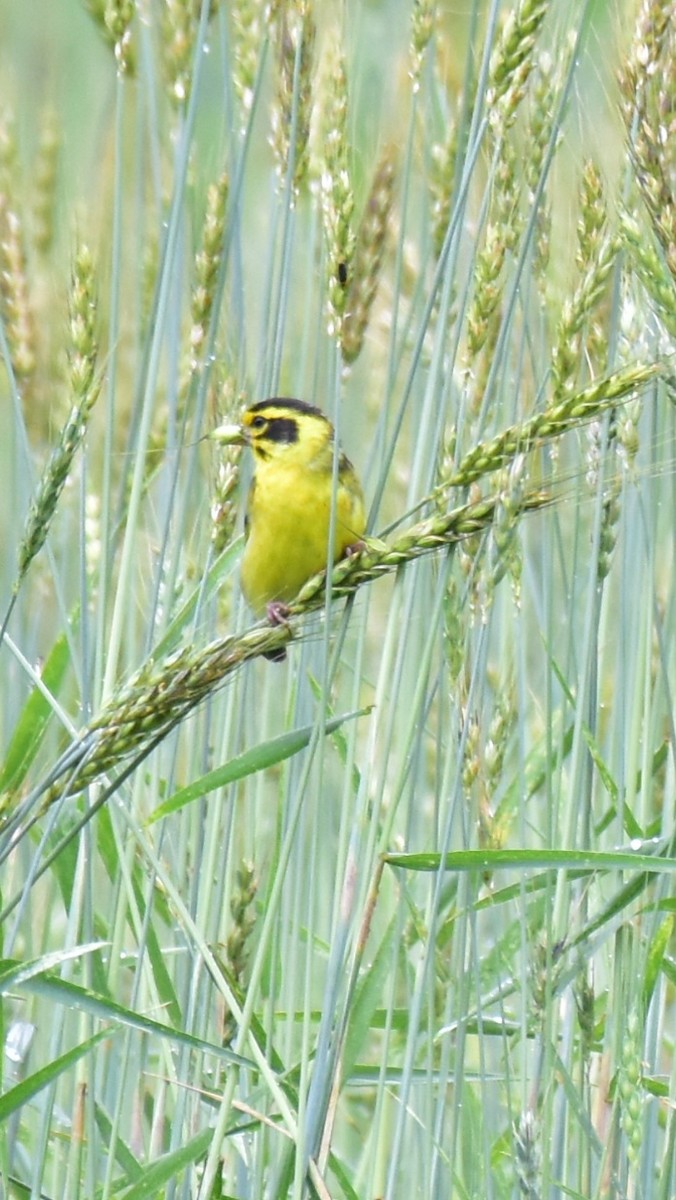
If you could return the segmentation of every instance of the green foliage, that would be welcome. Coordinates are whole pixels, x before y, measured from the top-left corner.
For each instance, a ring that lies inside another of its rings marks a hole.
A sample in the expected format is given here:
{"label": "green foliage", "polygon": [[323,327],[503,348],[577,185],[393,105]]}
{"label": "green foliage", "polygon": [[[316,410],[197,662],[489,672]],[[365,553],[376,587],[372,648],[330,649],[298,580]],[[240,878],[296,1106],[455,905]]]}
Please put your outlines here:
{"label": "green foliage", "polygon": [[[0,462],[4,486],[0,572],[0,1030],[4,1043],[0,1117],[0,1193],[52,1197],[496,1197],[669,1195],[673,1192],[675,779],[674,370],[676,223],[673,195],[676,32],[665,2],[619,0],[613,15],[585,0],[472,3],[463,14],[425,0],[336,7],[299,0],[33,3],[0,11]],[[285,625],[251,624],[237,586],[247,456],[221,451],[207,435],[245,403],[277,393],[322,405],[364,481],[371,512],[365,550],[303,587]]]}

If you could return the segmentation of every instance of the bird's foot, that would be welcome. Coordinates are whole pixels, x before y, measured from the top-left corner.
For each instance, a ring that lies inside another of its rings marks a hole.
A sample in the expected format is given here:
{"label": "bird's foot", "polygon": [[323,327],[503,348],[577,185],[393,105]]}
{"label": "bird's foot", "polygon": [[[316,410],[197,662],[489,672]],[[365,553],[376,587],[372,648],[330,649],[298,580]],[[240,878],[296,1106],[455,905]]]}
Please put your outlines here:
{"label": "bird's foot", "polygon": [[[268,619],[271,625],[289,627],[289,623],[288,618],[290,611],[289,607],[280,601],[272,601],[267,604],[266,609]],[[280,662],[284,661],[286,657],[286,648],[283,646],[277,649],[264,652],[264,657],[271,661]]]}
{"label": "bird's foot", "polygon": [[290,611],[289,607],[281,601],[270,601],[267,605],[266,611],[269,622],[273,625],[280,625],[289,626],[288,618]]}

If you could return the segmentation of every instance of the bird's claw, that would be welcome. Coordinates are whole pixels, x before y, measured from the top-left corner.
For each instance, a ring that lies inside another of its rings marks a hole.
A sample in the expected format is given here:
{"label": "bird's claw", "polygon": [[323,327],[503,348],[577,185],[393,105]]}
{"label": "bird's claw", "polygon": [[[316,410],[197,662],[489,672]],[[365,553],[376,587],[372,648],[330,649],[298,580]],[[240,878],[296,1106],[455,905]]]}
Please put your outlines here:
{"label": "bird's claw", "polygon": [[269,622],[273,625],[280,625],[289,626],[288,618],[290,613],[289,607],[281,601],[270,601],[267,605],[266,611]]}

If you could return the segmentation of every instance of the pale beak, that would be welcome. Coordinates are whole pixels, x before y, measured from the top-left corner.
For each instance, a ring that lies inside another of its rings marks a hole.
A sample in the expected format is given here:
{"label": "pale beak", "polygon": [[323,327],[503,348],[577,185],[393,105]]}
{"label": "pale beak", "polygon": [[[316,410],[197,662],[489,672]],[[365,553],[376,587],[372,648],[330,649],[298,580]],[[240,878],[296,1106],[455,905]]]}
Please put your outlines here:
{"label": "pale beak", "polygon": [[243,445],[247,444],[247,439],[240,425],[232,424],[224,424],[217,427],[208,435],[210,439],[215,441],[219,444],[228,445]]}

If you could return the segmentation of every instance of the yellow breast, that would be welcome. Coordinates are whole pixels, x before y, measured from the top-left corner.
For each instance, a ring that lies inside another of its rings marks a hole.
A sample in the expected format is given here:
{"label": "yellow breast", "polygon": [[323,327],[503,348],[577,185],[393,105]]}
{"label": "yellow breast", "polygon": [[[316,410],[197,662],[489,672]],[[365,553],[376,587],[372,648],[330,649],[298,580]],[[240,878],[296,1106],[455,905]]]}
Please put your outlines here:
{"label": "yellow breast", "polygon": [[[331,475],[324,470],[307,469],[300,471],[297,464],[274,461],[258,463],[250,492],[247,516],[247,543],[242,563],[241,582],[245,598],[256,614],[262,614],[271,601],[289,602],[306,581],[327,566],[329,555],[328,545],[331,508]],[[339,560],[351,544],[358,542],[365,529],[365,513],[361,488],[350,465],[346,459],[337,483],[335,531],[332,560]]]}

